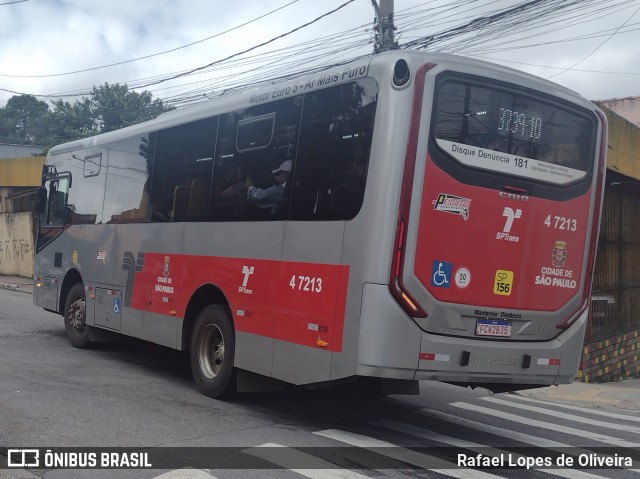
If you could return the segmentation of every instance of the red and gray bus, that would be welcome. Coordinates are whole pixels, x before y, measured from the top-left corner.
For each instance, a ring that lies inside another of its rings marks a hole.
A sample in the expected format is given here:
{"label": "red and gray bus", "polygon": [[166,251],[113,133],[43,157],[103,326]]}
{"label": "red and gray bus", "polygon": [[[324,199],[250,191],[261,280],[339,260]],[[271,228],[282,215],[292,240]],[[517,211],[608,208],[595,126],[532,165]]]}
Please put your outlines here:
{"label": "red and gray bus", "polygon": [[[420,379],[505,391],[572,382],[578,368],[586,325],[602,201],[606,148],[606,120],[599,108],[570,90],[522,72],[458,56],[395,51],[298,77],[249,87],[213,100],[163,114],[154,120],[51,148],[46,159],[38,204],[39,222],[34,272],[34,304],[63,316],[66,335],[73,346],[83,348],[108,330],[190,353],[194,381],[201,392],[214,398],[232,390],[256,390],[289,384],[318,386],[363,378],[386,392],[416,393]],[[259,201],[247,190],[281,187],[280,195]]]}

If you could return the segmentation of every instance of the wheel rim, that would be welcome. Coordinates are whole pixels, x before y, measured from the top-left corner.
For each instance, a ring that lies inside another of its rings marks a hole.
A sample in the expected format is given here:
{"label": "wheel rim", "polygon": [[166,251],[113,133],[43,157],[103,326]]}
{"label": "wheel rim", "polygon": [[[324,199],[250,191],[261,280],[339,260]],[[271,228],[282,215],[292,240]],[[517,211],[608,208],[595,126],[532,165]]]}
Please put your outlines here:
{"label": "wheel rim", "polygon": [[76,334],[80,334],[84,331],[85,327],[85,315],[86,307],[84,298],[80,298],[71,304],[68,311],[69,317],[69,323],[73,330]]}
{"label": "wheel rim", "polygon": [[224,360],[224,339],[221,331],[218,325],[210,324],[205,327],[200,338],[198,352],[198,356],[201,370],[205,377],[209,379],[215,379],[222,369]]}

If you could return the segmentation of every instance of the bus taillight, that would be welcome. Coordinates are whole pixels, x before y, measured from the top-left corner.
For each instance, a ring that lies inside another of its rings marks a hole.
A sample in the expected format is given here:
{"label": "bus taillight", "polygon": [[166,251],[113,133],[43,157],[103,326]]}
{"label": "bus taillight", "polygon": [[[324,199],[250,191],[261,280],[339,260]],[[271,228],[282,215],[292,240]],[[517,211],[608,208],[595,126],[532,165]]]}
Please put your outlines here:
{"label": "bus taillight", "polygon": [[392,294],[408,315],[414,317],[418,317],[422,318],[427,317],[427,313],[418,304],[405,290],[402,280],[402,275],[404,259],[404,254],[406,243],[406,222],[401,218],[398,225],[396,236],[396,240],[394,244],[393,262],[391,270],[392,274],[390,285],[390,290]]}

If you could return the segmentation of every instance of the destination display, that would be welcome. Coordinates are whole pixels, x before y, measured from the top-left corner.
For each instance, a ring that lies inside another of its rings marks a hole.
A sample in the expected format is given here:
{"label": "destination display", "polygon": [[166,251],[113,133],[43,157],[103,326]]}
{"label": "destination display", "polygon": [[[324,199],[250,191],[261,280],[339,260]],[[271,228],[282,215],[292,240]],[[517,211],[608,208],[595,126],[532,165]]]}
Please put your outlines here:
{"label": "destination display", "polygon": [[570,183],[584,177],[588,173],[577,169],[531,158],[493,151],[474,146],[440,139],[436,139],[438,146],[460,162],[468,166],[500,172],[558,184]]}
{"label": "destination display", "polygon": [[562,185],[580,180],[588,175],[595,128],[592,120],[578,110],[562,103],[549,101],[542,95],[530,95],[502,88],[482,85],[457,79],[442,81],[436,92],[437,108],[435,115],[434,132],[437,145],[452,157],[465,165]]}

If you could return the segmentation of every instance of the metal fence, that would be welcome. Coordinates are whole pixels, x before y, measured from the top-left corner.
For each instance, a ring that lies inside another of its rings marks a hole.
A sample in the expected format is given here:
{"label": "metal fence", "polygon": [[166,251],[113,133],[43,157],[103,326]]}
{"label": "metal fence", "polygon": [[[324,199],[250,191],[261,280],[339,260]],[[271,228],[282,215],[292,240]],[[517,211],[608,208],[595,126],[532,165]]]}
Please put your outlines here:
{"label": "metal fence", "polygon": [[587,331],[586,342],[607,338],[631,330],[640,329],[640,200],[627,196],[610,188],[605,193],[602,219],[591,300],[590,320]]}

